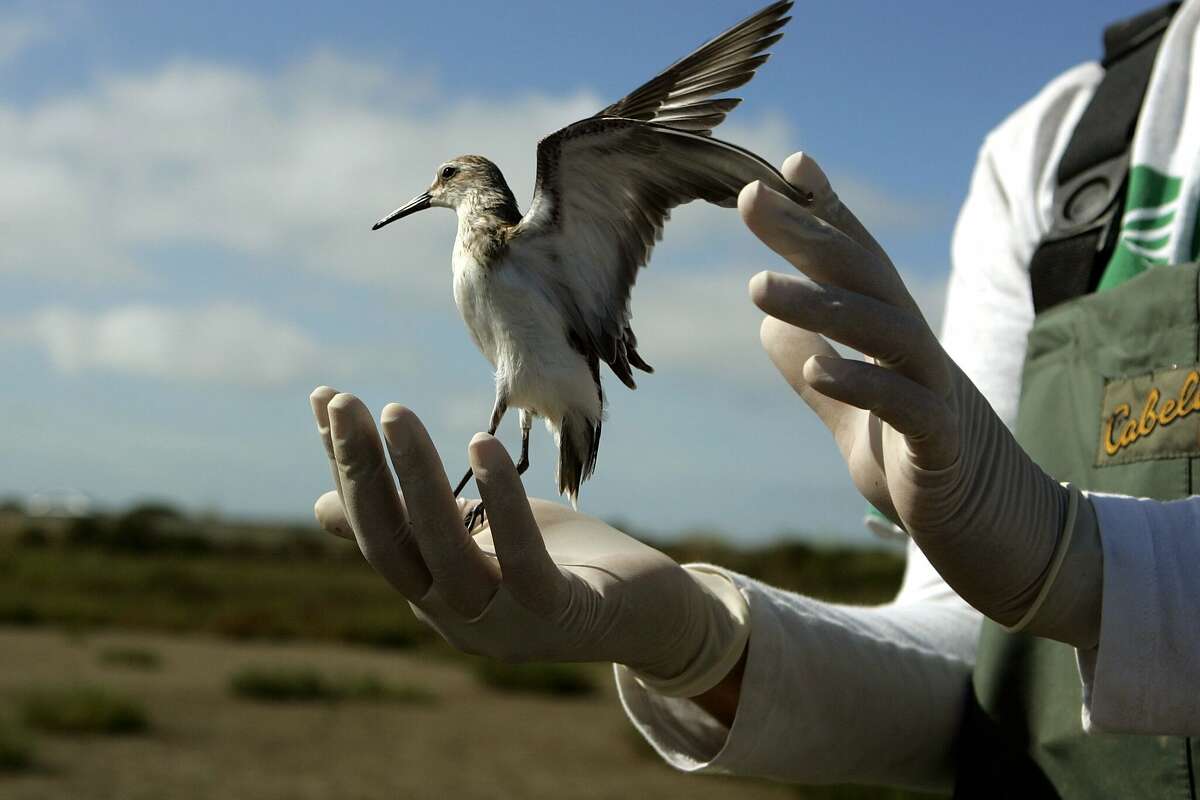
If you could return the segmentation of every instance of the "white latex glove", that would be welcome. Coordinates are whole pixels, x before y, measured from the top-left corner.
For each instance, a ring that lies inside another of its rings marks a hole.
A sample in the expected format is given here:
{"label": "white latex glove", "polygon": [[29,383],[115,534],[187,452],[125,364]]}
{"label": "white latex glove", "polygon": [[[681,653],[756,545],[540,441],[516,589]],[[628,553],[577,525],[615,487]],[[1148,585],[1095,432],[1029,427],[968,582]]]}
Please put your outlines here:
{"label": "white latex glove", "polygon": [[471,441],[468,458],[487,509],[487,527],[473,537],[464,530],[463,509],[454,498],[439,455],[419,419],[407,408],[390,404],[382,412],[382,432],[402,491],[397,491],[372,416],[357,398],[321,387],[310,398],[338,490],[323,496],[316,505],[317,518],[328,531],[355,538],[366,560],[408,600],[417,615],[453,645],[466,652],[512,661],[610,661],[630,666],[644,683],[663,694],[690,697],[707,692],[733,670],[746,647],[749,608],[733,582],[713,568],[681,567],[670,558],[601,522],[554,503],[528,500],[510,456],[497,439],[481,433]]}
{"label": "white latex glove", "polygon": [[[778,369],[833,433],[858,489],[874,505],[904,527],[947,582],[978,610],[1003,624],[1086,647],[1095,645],[1099,627],[1101,570],[1098,531],[1089,501],[1052,480],[1026,455],[977,389],[942,349],[888,257],[838,199],[818,165],[800,153],[784,164],[785,178],[815,197],[810,212],[758,183],[745,188],[738,203],[745,222],[760,239],[805,275],[761,273],[750,282],[751,299],[769,315],[762,328],[762,342]],[[840,358],[821,334],[868,355],[875,363]]]}

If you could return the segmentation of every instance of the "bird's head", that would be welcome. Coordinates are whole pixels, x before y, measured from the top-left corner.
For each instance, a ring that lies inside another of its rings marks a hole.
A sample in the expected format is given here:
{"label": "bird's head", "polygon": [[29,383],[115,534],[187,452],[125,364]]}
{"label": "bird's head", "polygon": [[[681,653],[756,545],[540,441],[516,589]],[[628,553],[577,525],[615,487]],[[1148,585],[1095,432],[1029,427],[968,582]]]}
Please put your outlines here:
{"label": "bird's head", "polygon": [[372,230],[377,230],[399,219],[432,207],[452,208],[461,215],[488,214],[506,223],[515,224],[521,217],[514,197],[498,167],[489,160],[480,156],[467,155],[455,158],[438,166],[434,181],[428,189],[375,224]]}

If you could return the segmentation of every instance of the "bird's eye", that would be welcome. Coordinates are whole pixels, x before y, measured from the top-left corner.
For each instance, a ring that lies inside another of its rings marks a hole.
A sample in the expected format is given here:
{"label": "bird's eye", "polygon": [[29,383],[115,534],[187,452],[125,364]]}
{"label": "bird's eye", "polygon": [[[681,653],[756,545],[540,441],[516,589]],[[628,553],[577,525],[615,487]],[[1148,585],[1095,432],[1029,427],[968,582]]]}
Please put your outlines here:
{"label": "bird's eye", "polygon": [[457,168],[453,166],[446,166],[440,171],[440,176],[443,181],[451,179],[457,172]]}

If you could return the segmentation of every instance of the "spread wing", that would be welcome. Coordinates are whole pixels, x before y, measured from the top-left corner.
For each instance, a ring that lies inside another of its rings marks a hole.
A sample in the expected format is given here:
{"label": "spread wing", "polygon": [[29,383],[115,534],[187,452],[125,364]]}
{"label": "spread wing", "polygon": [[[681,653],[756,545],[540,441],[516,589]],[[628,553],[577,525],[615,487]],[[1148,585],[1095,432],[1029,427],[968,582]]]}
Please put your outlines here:
{"label": "spread wing", "polygon": [[765,8],[699,48],[626,96],[598,113],[596,117],[617,117],[664,124],[708,136],[741,101],[737,98],[708,99],[719,93],[729,91],[746,84],[770,56],[763,52],[782,38],[781,30],[790,19],[787,15],[793,4],[793,0],[782,0]]}
{"label": "spread wing", "polygon": [[753,180],[761,180],[779,191],[805,201],[769,164],[750,152],[710,137],[713,130],[741,100],[713,96],[745,85],[770,56],[764,51],[780,40],[793,0],[780,0],[707,43],[592,118],[568,126],[539,143],[534,201],[509,242],[512,248],[539,248],[541,257],[526,259],[522,263],[542,265],[541,283],[567,319],[572,342],[594,365],[604,360],[627,386],[635,388],[631,368],[653,371],[637,352],[637,340],[630,326],[629,299],[638,269],[646,264],[672,208],[699,198],[726,207],[735,205],[738,192]]}
{"label": "spread wing", "polygon": [[572,343],[594,363],[604,360],[627,386],[635,388],[631,367],[652,371],[636,352],[637,341],[630,327],[629,297],[638,269],[646,263],[672,208],[697,199],[732,208],[741,189],[756,179],[803,204],[810,200],[788,184],[776,169],[753,153],[715,138],[658,124],[618,118],[591,118],[572,124],[539,143],[535,202],[509,239],[515,261],[539,273],[535,277],[566,318]]}

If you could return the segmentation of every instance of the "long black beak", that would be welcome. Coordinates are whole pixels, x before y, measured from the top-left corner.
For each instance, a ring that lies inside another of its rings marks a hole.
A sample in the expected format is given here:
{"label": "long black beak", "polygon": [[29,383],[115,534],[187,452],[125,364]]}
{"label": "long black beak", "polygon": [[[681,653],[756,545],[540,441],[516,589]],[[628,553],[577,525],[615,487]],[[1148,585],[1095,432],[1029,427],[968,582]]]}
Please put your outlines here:
{"label": "long black beak", "polygon": [[417,212],[430,208],[432,199],[430,193],[426,192],[413,199],[407,204],[396,210],[389,215],[373,225],[372,230],[378,230],[393,222]]}

